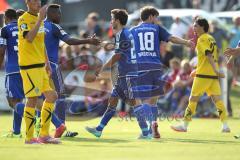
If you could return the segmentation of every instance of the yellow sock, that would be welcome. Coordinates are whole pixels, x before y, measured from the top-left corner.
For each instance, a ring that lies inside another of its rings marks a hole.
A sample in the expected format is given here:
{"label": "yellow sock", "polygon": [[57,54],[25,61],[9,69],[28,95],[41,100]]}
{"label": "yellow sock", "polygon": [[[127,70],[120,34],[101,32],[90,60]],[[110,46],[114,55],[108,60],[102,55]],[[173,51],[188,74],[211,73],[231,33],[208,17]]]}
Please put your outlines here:
{"label": "yellow sock", "polygon": [[49,136],[49,131],[51,119],[53,110],[54,110],[54,103],[49,103],[44,101],[41,113],[41,122],[40,137]]}
{"label": "yellow sock", "polygon": [[187,108],[186,108],[184,116],[184,121],[191,121],[192,120],[192,116],[194,115],[196,110],[197,102],[191,101],[190,100]]}
{"label": "yellow sock", "polygon": [[222,100],[218,100],[220,101],[217,101],[215,105],[216,105],[219,115],[221,121],[224,122],[227,120],[227,115],[225,106]]}
{"label": "yellow sock", "polygon": [[35,108],[28,107],[26,106],[24,110],[24,118],[26,126],[26,141],[28,141],[32,139],[33,137],[34,131],[35,115]]}

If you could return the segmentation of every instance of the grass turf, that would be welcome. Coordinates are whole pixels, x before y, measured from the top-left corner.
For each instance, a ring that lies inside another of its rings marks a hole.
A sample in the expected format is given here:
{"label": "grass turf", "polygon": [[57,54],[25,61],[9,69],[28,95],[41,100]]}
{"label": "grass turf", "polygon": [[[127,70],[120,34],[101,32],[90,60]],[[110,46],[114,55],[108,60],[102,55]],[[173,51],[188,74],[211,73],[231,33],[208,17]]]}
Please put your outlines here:
{"label": "grass turf", "polygon": [[[24,139],[9,139],[0,137],[0,160],[67,160],[65,159],[73,160],[77,159],[86,160],[90,160],[94,159],[101,160],[152,160],[156,159],[167,160],[203,160],[207,159],[216,160],[240,160],[240,141],[233,138],[234,134],[240,133],[240,122],[239,118],[240,112],[240,87],[233,87],[231,94],[231,98],[234,118],[229,120],[229,124],[232,130],[232,133],[226,134],[221,133],[221,122],[217,119],[194,119],[190,126],[188,133],[177,133],[171,130],[169,126],[177,123],[176,120],[171,122],[166,120],[159,122],[162,138],[159,140],[137,140],[140,131],[137,125],[136,120],[132,121],[123,121],[118,118],[114,118],[106,128],[101,139],[96,138],[85,131],[84,127],[88,125],[93,126],[98,124],[99,119],[95,119],[87,121],[67,121],[68,130],[77,131],[81,134],[74,138],[62,139],[62,145],[24,145]],[[12,115],[0,115],[0,136],[2,135],[10,129],[12,124]],[[23,131],[25,130],[23,125]]]}
{"label": "grass turf", "polygon": [[[102,138],[96,138],[89,134],[84,130],[84,126],[89,125],[96,125],[100,119],[95,119],[87,121],[73,121],[67,122],[68,130],[77,131],[81,134],[75,138],[62,139],[62,145],[24,145],[24,139],[12,139],[0,138],[0,159],[3,160],[51,160],[55,159],[58,160],[75,159],[90,160],[94,159],[103,160],[123,160],[140,160],[159,159],[186,160],[190,159],[199,160],[207,159],[216,160],[222,159],[240,160],[240,141],[233,138],[234,133],[240,132],[240,121],[236,119],[232,119],[228,122],[232,129],[232,133],[220,133],[221,127],[221,122],[217,119],[194,119],[190,126],[188,133],[177,133],[171,130],[169,126],[178,122],[174,121],[170,122],[166,120],[159,123],[162,137],[160,140],[138,140],[136,139],[139,133],[139,129],[135,120],[131,121],[122,121],[118,118],[114,118],[104,132]],[[1,134],[9,129],[12,119],[10,115],[2,115],[0,118]]]}

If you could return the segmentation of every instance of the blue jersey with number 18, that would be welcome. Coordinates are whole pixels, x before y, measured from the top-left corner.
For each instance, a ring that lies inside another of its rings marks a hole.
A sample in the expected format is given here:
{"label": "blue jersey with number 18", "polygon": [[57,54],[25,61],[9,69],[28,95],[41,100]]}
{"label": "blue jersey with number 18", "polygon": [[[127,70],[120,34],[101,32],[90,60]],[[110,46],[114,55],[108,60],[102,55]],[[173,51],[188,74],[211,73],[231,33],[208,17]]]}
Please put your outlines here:
{"label": "blue jersey with number 18", "polygon": [[13,22],[12,22],[3,27],[0,31],[0,47],[4,46],[8,47],[6,49],[6,55],[5,66],[6,74],[17,73],[19,72],[18,57],[18,29],[17,22],[15,21]]}
{"label": "blue jersey with number 18", "polygon": [[162,62],[160,56],[160,42],[163,41],[168,41],[170,36],[171,36],[168,32],[168,31],[158,25],[150,23],[141,23],[141,24],[132,28],[131,28],[130,32],[131,32],[134,43],[133,49],[134,47],[133,53],[136,53],[134,54],[133,54],[136,58],[137,63],[138,67],[138,71],[146,70],[159,69],[161,66]]}

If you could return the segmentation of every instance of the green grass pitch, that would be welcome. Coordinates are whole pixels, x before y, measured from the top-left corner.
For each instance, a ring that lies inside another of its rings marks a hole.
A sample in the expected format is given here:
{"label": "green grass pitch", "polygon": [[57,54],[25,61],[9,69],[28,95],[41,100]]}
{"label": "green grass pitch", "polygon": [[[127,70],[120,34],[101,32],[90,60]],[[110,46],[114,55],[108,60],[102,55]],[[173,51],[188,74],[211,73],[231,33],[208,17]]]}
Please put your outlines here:
{"label": "green grass pitch", "polygon": [[[169,126],[178,122],[174,121],[163,121],[159,122],[159,126],[162,138],[159,140],[136,140],[140,132],[136,120],[132,121],[122,121],[118,118],[114,118],[105,129],[102,138],[96,138],[85,131],[84,127],[97,125],[100,119],[95,119],[87,121],[67,121],[68,130],[78,131],[80,135],[72,139],[62,139],[62,145],[24,145],[24,139],[8,139],[0,137],[0,160],[84,160],[159,160],[214,160],[240,160],[240,141],[233,138],[235,134],[240,133],[240,122],[239,118],[240,112],[240,87],[234,87],[231,93],[231,97],[234,114],[234,118],[229,120],[229,124],[233,132],[226,134],[221,133],[221,122],[217,119],[194,119],[190,125],[188,133],[177,133],[171,130]],[[11,128],[12,120],[12,115],[0,115],[0,136]],[[23,126],[23,131],[25,130]]]}
{"label": "green grass pitch", "polygon": [[[232,160],[240,160],[240,141],[233,138],[234,133],[240,133],[240,121],[236,119],[232,119],[228,122],[232,129],[232,133],[220,133],[221,127],[221,122],[217,119],[194,119],[190,126],[188,133],[177,133],[172,131],[169,126],[176,123],[176,121],[171,122],[165,121],[159,122],[162,138],[159,140],[137,140],[137,138],[139,131],[136,121],[122,121],[118,118],[114,118],[104,132],[102,138],[96,138],[86,132],[83,128],[87,125],[96,125],[100,119],[96,119],[88,121],[68,121],[67,125],[70,130],[77,131],[81,134],[75,138],[69,139],[62,139],[62,145],[24,145],[24,139],[12,139],[0,138],[0,160],[65,160],[67,159],[72,160],[76,159],[87,160],[144,160],[154,159],[179,160],[188,160],[192,159],[197,160],[209,159],[214,160],[223,160],[227,159]],[[9,129],[12,119],[10,115],[0,115],[1,134]]]}

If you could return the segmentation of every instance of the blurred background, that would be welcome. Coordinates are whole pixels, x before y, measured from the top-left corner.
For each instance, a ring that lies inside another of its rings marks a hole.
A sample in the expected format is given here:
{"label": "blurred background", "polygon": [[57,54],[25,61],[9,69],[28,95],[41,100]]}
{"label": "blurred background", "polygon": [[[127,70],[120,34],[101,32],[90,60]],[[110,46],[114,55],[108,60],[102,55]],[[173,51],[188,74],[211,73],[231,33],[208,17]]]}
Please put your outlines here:
{"label": "blurred background", "polygon": [[[240,0],[56,0],[52,2],[62,5],[62,17],[61,26],[70,34],[76,37],[85,38],[95,33],[101,40],[113,41],[113,36],[110,21],[110,11],[115,8],[125,8],[129,13],[128,28],[139,23],[140,8],[146,5],[152,5],[159,9],[159,23],[167,29],[172,34],[180,37],[190,39],[195,38],[193,31],[192,24],[195,18],[200,16],[207,19],[210,24],[210,29],[209,33],[215,38],[220,53],[219,63],[223,71],[227,75],[226,78],[221,80],[221,84],[223,93],[223,98],[228,110],[229,116],[239,117],[240,113],[238,96],[240,96],[239,90],[240,58],[236,59],[233,65],[227,71],[226,61],[223,55],[223,51],[228,47],[236,47],[240,38]],[[107,103],[106,92],[111,91],[110,79],[108,73],[104,79],[95,82],[98,84],[90,85],[99,88],[98,92],[93,93],[91,97],[73,96],[76,92],[75,88],[66,84],[74,84],[77,86],[81,85],[86,86],[82,80],[81,73],[73,71],[83,63],[77,57],[82,56],[86,56],[86,62],[91,63],[93,57],[97,57],[104,63],[113,53],[106,48],[87,46],[89,45],[73,46],[69,46],[62,43],[60,46],[59,58],[59,63],[61,63],[63,72],[65,76],[65,84],[70,96],[68,100],[71,101],[69,112],[73,114],[77,114],[81,112],[94,111],[97,115],[101,115],[104,111]],[[191,89],[192,81],[189,81],[189,74],[196,65],[196,55],[195,51],[181,46],[164,43],[160,43],[160,53],[164,63],[168,68],[168,79],[174,87],[168,94],[161,97],[158,102],[158,106],[162,113],[170,113],[177,116],[181,116],[187,104]],[[200,101],[196,117],[217,117],[216,111],[210,99],[205,94]],[[24,0],[0,0],[0,27],[4,25],[2,13],[8,8],[22,9],[26,10]],[[4,84],[4,72],[2,67],[0,74],[0,110],[9,111],[10,109],[6,102]],[[124,115],[130,112],[128,107],[122,101],[118,107],[120,111]],[[43,4],[48,1],[42,0]]]}

